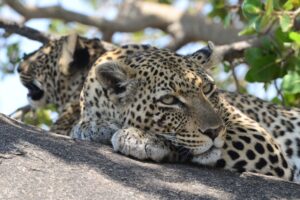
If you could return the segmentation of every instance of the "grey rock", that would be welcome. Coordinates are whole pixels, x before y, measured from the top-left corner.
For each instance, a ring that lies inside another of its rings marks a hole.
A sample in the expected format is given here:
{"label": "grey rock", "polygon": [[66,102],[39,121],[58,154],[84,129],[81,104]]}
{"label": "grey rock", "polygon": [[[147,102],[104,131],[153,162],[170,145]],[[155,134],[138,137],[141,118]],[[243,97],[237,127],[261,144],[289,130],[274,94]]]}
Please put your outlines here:
{"label": "grey rock", "polygon": [[113,152],[112,147],[89,142],[75,141],[67,137],[57,135],[20,123],[0,114],[0,199],[65,199],[140,199],[241,199],[300,199],[300,185],[265,176],[246,173],[242,175],[228,171],[182,164],[143,162],[132,159]]}

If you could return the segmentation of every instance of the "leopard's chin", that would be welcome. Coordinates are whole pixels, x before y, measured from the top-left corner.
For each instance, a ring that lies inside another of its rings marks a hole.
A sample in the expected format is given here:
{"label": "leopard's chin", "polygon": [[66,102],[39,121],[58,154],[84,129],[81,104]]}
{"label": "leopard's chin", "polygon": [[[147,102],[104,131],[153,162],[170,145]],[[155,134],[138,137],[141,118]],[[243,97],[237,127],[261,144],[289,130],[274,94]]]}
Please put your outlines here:
{"label": "leopard's chin", "polygon": [[222,149],[214,146],[208,150],[201,154],[195,155],[193,157],[192,162],[203,165],[213,165],[221,158],[222,154]]}
{"label": "leopard's chin", "polygon": [[23,85],[28,89],[28,93],[27,95],[28,99],[30,99],[34,101],[38,101],[42,99],[44,95],[44,92],[42,88],[40,83],[38,81],[32,80],[34,81],[29,82]]}

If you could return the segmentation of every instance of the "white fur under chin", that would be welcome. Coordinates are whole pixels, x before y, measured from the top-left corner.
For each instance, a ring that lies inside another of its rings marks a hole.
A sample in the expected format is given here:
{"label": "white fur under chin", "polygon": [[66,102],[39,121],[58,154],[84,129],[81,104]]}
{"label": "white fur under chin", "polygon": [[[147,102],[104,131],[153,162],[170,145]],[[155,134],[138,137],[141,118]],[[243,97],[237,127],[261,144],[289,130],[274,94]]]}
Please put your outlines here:
{"label": "white fur under chin", "polygon": [[193,163],[195,163],[203,165],[214,165],[218,159],[220,159],[222,154],[221,149],[215,148],[214,148],[210,150],[209,151],[204,153],[200,155],[195,155],[192,160]]}
{"label": "white fur under chin", "polygon": [[214,141],[214,146],[218,148],[222,148],[225,142],[223,139],[218,137],[218,139],[217,137]]}
{"label": "white fur under chin", "polygon": [[42,97],[43,98],[37,101],[32,100],[30,97],[27,97],[29,104],[34,108],[38,108],[42,107],[46,105],[46,99],[45,95]]}

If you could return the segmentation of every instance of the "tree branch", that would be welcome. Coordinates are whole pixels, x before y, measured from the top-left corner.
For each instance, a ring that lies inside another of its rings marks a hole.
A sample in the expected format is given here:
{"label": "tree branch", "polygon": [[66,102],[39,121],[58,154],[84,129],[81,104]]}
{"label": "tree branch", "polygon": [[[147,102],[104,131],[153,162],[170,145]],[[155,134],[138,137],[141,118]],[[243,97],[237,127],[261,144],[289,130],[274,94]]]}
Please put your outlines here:
{"label": "tree branch", "polygon": [[241,93],[241,87],[235,71],[235,66],[231,65],[231,68],[232,74],[236,88],[236,92],[239,93]]}
{"label": "tree branch", "polygon": [[277,83],[277,82],[276,78],[273,82],[275,88],[277,93],[277,96],[279,96],[281,100],[281,105],[284,107],[286,107],[286,104],[284,96],[282,93],[282,92]]}
{"label": "tree branch", "polygon": [[9,117],[13,117],[15,119],[20,121],[24,121],[24,117],[28,112],[32,111],[32,107],[30,105],[26,105],[24,106],[19,108],[9,115]]}
{"label": "tree branch", "polygon": [[6,32],[19,34],[32,40],[35,40],[43,43],[47,43],[50,39],[49,36],[46,35],[37,30],[23,25],[16,22],[11,21],[4,19],[0,19],[0,28],[3,28]]}
{"label": "tree branch", "polygon": [[[69,22],[78,22],[87,25],[93,26],[105,31],[118,32],[116,31],[125,32],[133,32],[141,30],[147,27],[162,28],[168,24],[163,24],[167,22],[172,19],[171,18],[176,16],[178,14],[173,12],[173,15],[167,17],[163,17],[162,10],[164,13],[172,11],[167,9],[163,4],[161,7],[157,13],[153,15],[152,9],[157,9],[157,7],[152,5],[153,3],[136,2],[136,3],[128,5],[128,8],[122,9],[121,12],[116,20],[110,21],[102,18],[90,16],[67,10],[59,6],[39,7],[29,7],[16,0],[13,1],[9,0],[5,0],[3,1],[28,20],[38,18],[51,18],[60,19]],[[147,12],[143,9],[147,6]],[[131,10],[126,15],[126,11]]]}
{"label": "tree branch", "polygon": [[171,24],[168,28],[168,32],[174,37],[174,41],[167,46],[171,49],[176,50],[186,43],[200,40],[207,41],[211,40],[217,45],[222,45],[246,39],[250,37],[242,37],[238,36],[240,29],[235,29],[237,28],[232,27],[225,29],[222,24],[217,23],[213,23],[211,20],[204,16],[197,14],[191,14],[185,13],[187,14],[183,14],[179,20]]}
{"label": "tree branch", "polygon": [[256,39],[251,39],[243,41],[236,42],[229,44],[217,46],[216,49],[217,55],[219,56],[220,60],[225,60],[231,62],[235,59],[244,57],[244,52],[247,48],[254,47],[259,47],[261,44],[262,38],[254,38]]}
{"label": "tree branch", "polygon": [[191,14],[187,12],[182,12],[171,6],[152,2],[134,1],[125,1],[116,18],[116,19],[110,21],[102,18],[89,16],[71,11],[65,9],[59,6],[41,7],[32,7],[26,6],[19,1],[3,0],[7,4],[20,14],[25,17],[26,20],[37,18],[51,18],[60,19],[69,22],[78,22],[87,25],[93,26],[98,28],[105,33],[111,33],[106,35],[106,39],[115,32],[134,32],[143,30],[147,27],[157,28],[162,30],[171,35],[174,40],[166,47],[175,50],[189,42],[201,40],[212,40],[216,45],[229,43],[236,41],[244,40],[247,37],[239,37],[237,33],[241,30],[232,27],[228,29],[223,28],[222,24],[212,22],[202,15],[199,15],[199,13]]}

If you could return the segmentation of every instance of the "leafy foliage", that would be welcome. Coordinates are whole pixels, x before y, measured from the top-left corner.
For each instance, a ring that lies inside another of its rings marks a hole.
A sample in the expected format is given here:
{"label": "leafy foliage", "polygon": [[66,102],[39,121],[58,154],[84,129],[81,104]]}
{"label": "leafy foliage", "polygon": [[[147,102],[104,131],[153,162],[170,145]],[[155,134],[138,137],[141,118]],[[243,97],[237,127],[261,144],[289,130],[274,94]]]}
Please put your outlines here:
{"label": "leafy foliage", "polygon": [[[300,75],[299,71],[300,67],[299,56],[300,38],[300,34],[296,32],[293,27],[294,21],[297,20],[297,13],[292,11],[300,6],[300,1],[296,1],[290,0],[284,3],[278,2],[279,1],[268,0],[263,3],[258,0],[245,0],[242,6],[243,13],[252,24],[255,24],[253,32],[254,35],[265,33],[268,41],[263,43],[261,49],[253,48],[246,50],[246,61],[251,66],[246,76],[246,81],[269,83],[278,78],[283,78],[281,90],[284,94],[288,94],[288,96],[297,96],[300,92]],[[275,30],[275,36],[272,36],[272,30]],[[257,54],[253,54],[254,51]]]}
{"label": "leafy foliage", "polygon": [[54,105],[49,105],[44,108],[39,108],[35,110],[29,112],[25,114],[24,118],[24,122],[35,126],[44,127],[49,127],[53,124],[53,120],[51,116],[54,113],[52,112],[56,112],[56,109]]}
{"label": "leafy foliage", "polygon": [[19,43],[17,42],[16,42],[9,44],[5,44],[6,51],[6,55],[8,59],[9,62],[6,62],[0,61],[1,65],[0,66],[0,71],[4,73],[5,74],[10,74],[14,73],[16,67],[20,59],[20,52]]}
{"label": "leafy foliage", "polygon": [[[290,105],[300,105],[296,98],[300,96],[300,56],[299,52],[300,44],[300,35],[294,24],[300,20],[300,0],[294,0],[283,1],[277,0],[267,0],[263,1],[259,0],[244,0],[241,5],[235,5],[235,8],[239,7],[239,11],[234,11],[239,20],[244,24],[244,28],[240,33],[240,35],[249,35],[262,38],[260,48],[250,48],[245,51],[245,62],[249,65],[249,69],[245,77],[246,81],[251,82],[259,82],[264,83],[266,87],[271,83],[278,79],[282,79],[282,84],[278,92],[284,94],[279,98],[277,98],[278,102],[286,102]],[[224,24],[228,23],[227,17],[231,16],[231,21],[236,20],[232,18],[232,6],[229,1],[221,0],[211,0],[213,7],[210,16],[221,18]]]}

